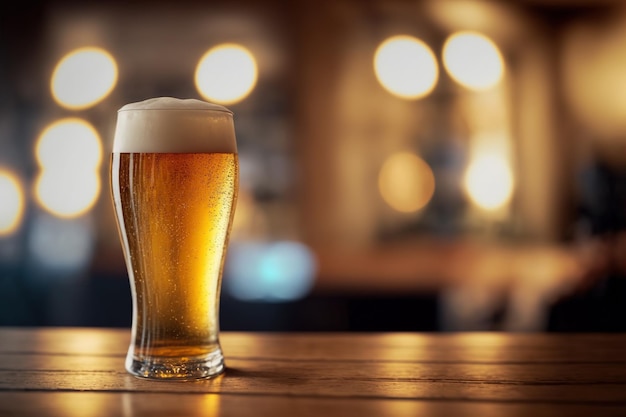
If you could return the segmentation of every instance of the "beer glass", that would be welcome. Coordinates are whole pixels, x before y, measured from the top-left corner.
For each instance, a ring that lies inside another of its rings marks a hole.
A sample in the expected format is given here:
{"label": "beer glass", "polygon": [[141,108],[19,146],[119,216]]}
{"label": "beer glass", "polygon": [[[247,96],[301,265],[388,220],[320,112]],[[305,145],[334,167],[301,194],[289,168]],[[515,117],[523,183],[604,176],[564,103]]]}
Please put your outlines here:
{"label": "beer glass", "polygon": [[145,378],[186,380],[216,376],[224,371],[224,361],[218,338],[221,277],[238,190],[238,159],[232,113],[224,107],[195,100],[181,100],[170,98],[157,98],[127,105],[119,109],[111,161],[111,191],[131,288],[133,308],[131,341],[126,360],[126,370],[136,376]]}

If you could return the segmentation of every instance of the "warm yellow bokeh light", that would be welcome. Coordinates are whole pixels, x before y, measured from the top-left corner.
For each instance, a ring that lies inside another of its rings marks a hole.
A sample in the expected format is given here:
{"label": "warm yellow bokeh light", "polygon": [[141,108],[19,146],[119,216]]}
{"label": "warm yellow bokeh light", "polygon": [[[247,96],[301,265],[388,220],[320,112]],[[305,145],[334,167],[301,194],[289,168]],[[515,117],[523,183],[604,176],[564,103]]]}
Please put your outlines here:
{"label": "warm yellow bokeh light", "polygon": [[12,172],[0,168],[0,236],[7,236],[15,232],[18,228],[22,220],[24,209],[24,198],[21,184],[17,177]]}
{"label": "warm yellow bokeh light", "polygon": [[242,100],[248,96],[256,85],[258,73],[256,60],[250,51],[241,45],[229,43],[216,46],[204,54],[197,64],[195,75],[195,83],[200,94],[207,100],[222,104],[233,104]]}
{"label": "warm yellow bokeh light", "polygon": [[59,105],[74,110],[84,109],[96,104],[108,96],[115,86],[118,76],[117,64],[114,58],[106,51],[100,48],[86,47],[72,51],[60,60],[53,72],[51,80],[51,88],[52,96]]}
{"label": "warm yellow bokeh light", "polygon": [[431,199],[435,189],[435,179],[432,171],[428,164],[415,154],[408,152],[400,152],[389,156],[384,163],[380,171],[378,180],[379,190],[386,203],[394,209],[401,212],[409,213],[417,211],[425,206]]}
{"label": "warm yellow bokeh light", "polygon": [[374,68],[377,79],[385,89],[392,94],[405,99],[417,99],[428,95],[434,88],[437,82],[439,73],[435,56],[429,47],[422,41],[414,37],[406,35],[400,35],[386,39],[376,50],[374,57]]}
{"label": "warm yellow bokeh light", "polygon": [[99,195],[101,186],[98,172],[102,157],[102,147],[100,137],[94,128],[86,121],[76,118],[69,118],[57,121],[45,129],[39,137],[35,148],[36,158],[40,166],[41,171],[35,183],[35,197],[42,207],[58,217],[75,217],[85,213],[93,206]]}
{"label": "warm yellow bokeh light", "polygon": [[503,76],[504,68],[504,62],[498,47],[488,37],[476,32],[465,31],[453,34],[446,40],[443,50],[443,58],[444,66],[451,77],[460,84],[472,90],[484,90],[492,88],[499,83]]}
{"label": "warm yellow bokeh light", "polygon": [[68,167],[89,170],[99,167],[102,159],[102,149],[101,140],[95,128],[85,120],[78,118],[66,118],[57,121],[45,128],[39,137],[35,149],[36,158],[42,169],[52,169],[56,167]]}
{"label": "warm yellow bokeh light", "polygon": [[464,180],[465,189],[471,200],[478,206],[486,210],[496,210],[505,206],[510,200],[512,196],[514,184],[513,175],[508,162],[504,157],[494,153],[485,153],[476,156],[467,169]]}
{"label": "warm yellow bokeh light", "polygon": [[44,208],[52,214],[58,217],[67,218],[77,217],[87,212],[94,204],[99,195],[101,186],[99,177],[95,172],[78,174],[72,171],[68,171],[60,169],[55,169],[42,172],[35,182],[35,191],[37,199]]}
{"label": "warm yellow bokeh light", "polygon": [[626,135],[626,45],[626,13],[621,13],[613,19],[608,19],[600,26],[591,20],[583,19],[568,26],[560,36],[563,44],[559,48],[558,68],[560,87],[566,105],[571,109],[578,124],[590,129],[589,136],[593,138],[594,147],[603,154],[603,158],[610,158],[610,163],[622,166],[626,160],[626,153],[622,148],[623,139]]}

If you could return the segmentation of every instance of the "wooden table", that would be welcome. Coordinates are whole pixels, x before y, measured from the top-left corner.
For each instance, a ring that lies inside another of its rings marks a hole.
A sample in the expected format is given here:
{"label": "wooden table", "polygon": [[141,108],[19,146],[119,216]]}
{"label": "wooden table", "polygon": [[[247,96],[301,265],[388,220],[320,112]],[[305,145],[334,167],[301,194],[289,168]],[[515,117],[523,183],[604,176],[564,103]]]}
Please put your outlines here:
{"label": "wooden table", "polygon": [[129,330],[97,329],[34,329],[0,328],[0,416],[238,416],[242,415],[265,416],[473,416],[626,416],[626,334],[600,334],[578,335],[480,333],[440,334],[363,334],[330,333],[286,334],[260,333],[223,333],[221,339],[227,362],[227,373],[215,379],[195,382],[156,382],[137,379],[126,373],[123,364],[129,338]]}

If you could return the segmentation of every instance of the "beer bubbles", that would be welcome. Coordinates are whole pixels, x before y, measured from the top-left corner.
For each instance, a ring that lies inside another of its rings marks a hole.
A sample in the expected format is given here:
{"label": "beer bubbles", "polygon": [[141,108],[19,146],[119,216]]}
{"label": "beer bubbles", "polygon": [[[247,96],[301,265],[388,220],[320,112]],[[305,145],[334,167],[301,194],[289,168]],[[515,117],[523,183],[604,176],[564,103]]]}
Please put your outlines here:
{"label": "beer bubbles", "polygon": [[24,200],[22,186],[17,176],[7,169],[0,168],[0,237],[10,235],[16,231],[20,224],[23,216],[24,206]]}
{"label": "beer bubbles", "polygon": [[195,379],[215,376],[224,370],[223,356],[219,343],[219,314],[220,281],[237,194],[239,173],[237,150],[232,112],[221,106],[192,99],[182,100],[169,97],[160,97],[126,105],[119,109],[110,166],[111,194],[131,285],[133,307],[132,342],[127,353],[126,370],[135,376],[156,379]]}
{"label": "beer bubbles", "polygon": [[222,104],[234,104],[246,98],[256,85],[257,77],[257,63],[252,53],[243,46],[231,43],[216,46],[204,54],[197,64],[195,75],[195,84],[201,96],[210,101]]}
{"label": "beer bubbles", "polygon": [[73,110],[85,109],[98,103],[108,96],[116,84],[118,75],[117,65],[113,57],[106,51],[100,48],[90,47],[83,47],[69,53],[60,60],[53,72],[51,82],[51,90],[53,98],[61,106]]}
{"label": "beer bubbles", "polygon": [[406,99],[418,99],[426,96],[433,90],[437,82],[439,73],[435,56],[430,48],[423,42],[415,37],[404,35],[399,35],[387,39],[377,48],[374,58],[374,69],[378,80],[383,87],[393,95]]}
{"label": "beer bubbles", "polygon": [[101,141],[98,134],[91,124],[81,119],[75,118],[66,118],[53,123],[44,129],[37,142],[35,152],[40,171],[35,183],[35,197],[42,207],[52,214],[58,217],[69,218],[79,216],[87,211],[95,204],[101,188],[99,172],[102,156]]}
{"label": "beer bubbles", "polygon": [[457,82],[467,88],[478,91],[490,89],[499,83],[502,78],[504,70],[504,63],[498,47],[487,37],[477,32],[465,31],[455,33],[446,40],[443,50],[443,58],[444,66],[451,77]]}

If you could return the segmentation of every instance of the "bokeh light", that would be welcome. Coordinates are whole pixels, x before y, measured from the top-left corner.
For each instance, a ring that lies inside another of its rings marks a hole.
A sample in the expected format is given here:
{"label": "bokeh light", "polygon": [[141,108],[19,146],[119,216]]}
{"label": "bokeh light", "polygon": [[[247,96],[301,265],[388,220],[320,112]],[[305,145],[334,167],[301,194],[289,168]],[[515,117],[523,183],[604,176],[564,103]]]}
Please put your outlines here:
{"label": "bokeh light", "polygon": [[225,287],[230,294],[237,299],[250,301],[256,300],[276,302],[296,300],[306,296],[312,287],[317,267],[316,259],[309,248],[301,243],[290,241],[280,241],[271,243],[249,242],[231,243],[226,270]]}
{"label": "bokeh light", "polygon": [[49,170],[40,174],[36,181],[36,196],[43,207],[51,213],[59,217],[76,217],[81,215],[88,211],[94,204],[100,192],[100,181],[98,177],[95,173],[77,175],[69,171],[61,170]]}
{"label": "bokeh light", "polygon": [[84,214],[94,205],[99,195],[101,186],[99,172],[102,157],[101,140],[95,129],[86,121],[76,118],[70,118],[57,121],[44,129],[37,142],[35,152],[40,168],[40,172],[35,182],[35,195],[37,200],[44,209],[59,217],[75,217]]}
{"label": "bokeh light", "polygon": [[416,99],[424,97],[430,93],[434,88],[438,79],[439,73],[436,59],[431,49],[422,41],[414,37],[406,35],[400,35],[389,38],[380,44],[374,55],[374,68],[377,79],[385,89],[392,94],[405,99]]}
{"label": "bokeh light", "polygon": [[575,24],[569,25],[562,37],[563,43],[559,61],[559,73],[563,82],[562,91],[567,105],[573,112],[573,117],[583,126],[590,129],[589,136],[593,138],[594,148],[603,153],[603,158],[611,158],[611,163],[624,164],[626,154],[622,147],[622,138],[626,136],[626,79],[626,25],[626,13],[622,13],[618,18],[608,20],[601,25],[597,25],[592,19],[579,21]]}
{"label": "bokeh light", "polygon": [[399,152],[388,157],[380,170],[378,182],[380,193],[387,204],[397,211],[408,213],[415,212],[427,205],[433,195],[435,188],[435,180],[433,172],[427,163],[416,155],[410,152]]}
{"label": "bokeh light", "polygon": [[248,96],[256,85],[258,73],[256,60],[251,52],[243,46],[236,44],[229,43],[216,46],[204,54],[197,64],[195,75],[195,83],[200,94],[206,99],[213,102],[224,104],[233,104],[242,100]]}
{"label": "bokeh light", "polygon": [[17,176],[8,170],[0,168],[0,236],[7,236],[13,234],[20,226],[24,210],[24,200],[22,186]]}
{"label": "bokeh light", "polygon": [[451,77],[460,84],[472,90],[487,90],[498,84],[503,77],[504,69],[503,59],[499,50],[495,43],[487,37],[477,32],[464,31],[452,34],[445,42],[443,50],[443,58],[444,66]]}
{"label": "bokeh light", "polygon": [[108,52],[100,48],[92,47],[84,47],[73,51],[64,56],[54,69],[51,80],[51,88],[52,96],[58,104],[68,109],[77,110],[87,108],[96,104],[108,96],[115,86],[118,78],[118,73],[116,61]]}
{"label": "bokeh light", "polygon": [[66,118],[54,122],[44,129],[36,144],[35,155],[39,166],[44,170],[67,167],[85,169],[96,168],[100,166],[102,156],[101,141],[97,132],[91,124],[81,118]]}
{"label": "bokeh light", "polygon": [[486,210],[496,210],[505,206],[510,200],[512,196],[514,185],[514,181],[512,172],[508,162],[504,157],[495,153],[490,153],[486,152],[477,155],[471,162],[465,174],[464,183],[467,193],[471,200],[479,207]]}

